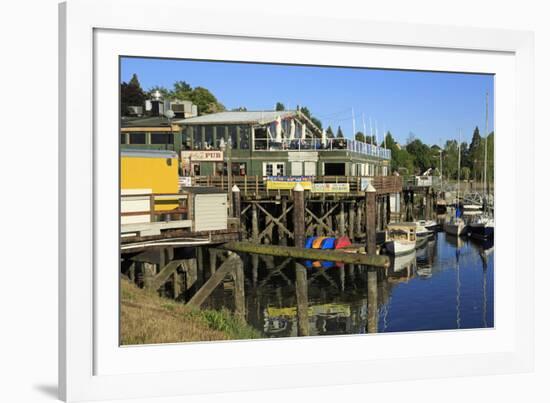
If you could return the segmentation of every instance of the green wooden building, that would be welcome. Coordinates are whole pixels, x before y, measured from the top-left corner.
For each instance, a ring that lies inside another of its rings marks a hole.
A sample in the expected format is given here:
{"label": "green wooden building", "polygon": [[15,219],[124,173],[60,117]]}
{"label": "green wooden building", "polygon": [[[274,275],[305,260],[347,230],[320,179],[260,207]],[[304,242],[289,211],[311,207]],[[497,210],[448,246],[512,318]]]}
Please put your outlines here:
{"label": "green wooden building", "polygon": [[140,121],[139,119],[122,120],[121,135],[121,148],[169,149],[176,151],[180,158],[182,176],[222,176],[227,174],[227,169],[229,162],[233,176],[388,176],[391,157],[389,150],[358,141],[339,138],[326,138],[325,133],[320,129],[305,115],[296,109],[288,111],[230,111],[211,114],[185,119],[174,119],[170,121],[163,117],[156,118],[158,122],[151,120]]}

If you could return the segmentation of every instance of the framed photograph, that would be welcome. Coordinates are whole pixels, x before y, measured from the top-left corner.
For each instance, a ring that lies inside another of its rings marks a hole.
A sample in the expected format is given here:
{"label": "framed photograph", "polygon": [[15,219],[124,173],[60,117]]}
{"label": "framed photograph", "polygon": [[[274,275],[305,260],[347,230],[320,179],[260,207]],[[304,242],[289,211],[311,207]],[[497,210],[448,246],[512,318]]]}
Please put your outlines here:
{"label": "framed photograph", "polygon": [[60,5],[60,394],[66,401],[178,395],[531,371],[533,364],[533,36],[527,32],[297,17],[283,11],[276,17],[255,13],[201,11],[171,2],[73,0]]}

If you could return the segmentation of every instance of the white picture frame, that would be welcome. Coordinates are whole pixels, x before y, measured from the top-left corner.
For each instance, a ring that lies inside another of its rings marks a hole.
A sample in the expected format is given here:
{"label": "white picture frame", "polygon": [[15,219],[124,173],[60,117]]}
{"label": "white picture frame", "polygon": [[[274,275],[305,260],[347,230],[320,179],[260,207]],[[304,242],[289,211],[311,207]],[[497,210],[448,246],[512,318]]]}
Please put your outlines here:
{"label": "white picture frame", "polygon": [[[135,0],[131,1],[73,0],[60,5],[60,83],[59,198],[60,202],[59,337],[59,387],[61,398],[68,401],[178,395],[303,386],[320,386],[433,377],[525,372],[533,369],[534,208],[533,49],[533,35],[529,32],[373,22],[361,20],[330,20],[292,15],[290,11],[275,24],[264,24],[267,15],[194,10],[183,2]],[[212,58],[224,60],[261,61],[328,64],[314,54],[320,49],[340,55],[350,65],[404,69],[495,73],[495,125],[500,133],[496,140],[496,220],[507,220],[508,229],[496,233],[495,329],[490,330],[408,333],[403,334],[206,343],[120,348],[115,334],[118,315],[117,260],[112,259],[118,252],[117,197],[118,133],[106,138],[98,134],[116,130],[112,116],[118,116],[118,86],[117,55],[137,54],[142,56]],[[415,351],[384,348],[390,344],[415,345]],[[261,48],[286,49],[285,55],[262,53]],[[185,51],[175,44],[186,41]]]}

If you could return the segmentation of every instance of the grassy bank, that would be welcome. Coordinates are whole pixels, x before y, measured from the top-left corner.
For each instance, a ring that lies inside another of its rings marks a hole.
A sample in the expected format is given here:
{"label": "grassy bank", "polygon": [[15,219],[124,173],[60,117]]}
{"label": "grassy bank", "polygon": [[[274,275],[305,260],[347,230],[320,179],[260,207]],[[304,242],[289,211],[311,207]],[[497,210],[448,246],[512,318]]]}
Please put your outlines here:
{"label": "grassy bank", "polygon": [[247,339],[260,338],[260,333],[237,319],[228,311],[201,310],[187,307],[181,304],[145,291],[126,280],[121,280],[121,345],[127,345],[203,341]]}

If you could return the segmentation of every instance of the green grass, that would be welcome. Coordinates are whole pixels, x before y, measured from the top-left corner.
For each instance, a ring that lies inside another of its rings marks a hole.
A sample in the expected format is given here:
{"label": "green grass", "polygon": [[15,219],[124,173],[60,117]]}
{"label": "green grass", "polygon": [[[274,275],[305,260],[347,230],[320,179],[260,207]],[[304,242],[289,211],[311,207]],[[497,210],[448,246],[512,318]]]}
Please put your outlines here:
{"label": "green grass", "polygon": [[261,337],[260,333],[235,317],[232,313],[227,310],[218,311],[212,310],[204,310],[187,307],[181,303],[161,297],[138,288],[127,280],[121,280],[121,320],[120,324],[122,345],[148,344],[201,341],[252,339]]}

